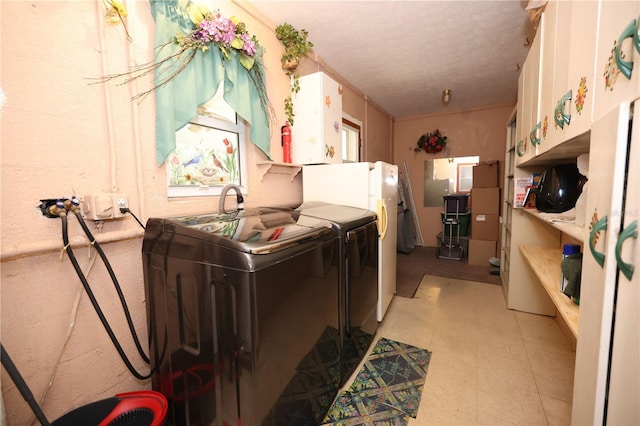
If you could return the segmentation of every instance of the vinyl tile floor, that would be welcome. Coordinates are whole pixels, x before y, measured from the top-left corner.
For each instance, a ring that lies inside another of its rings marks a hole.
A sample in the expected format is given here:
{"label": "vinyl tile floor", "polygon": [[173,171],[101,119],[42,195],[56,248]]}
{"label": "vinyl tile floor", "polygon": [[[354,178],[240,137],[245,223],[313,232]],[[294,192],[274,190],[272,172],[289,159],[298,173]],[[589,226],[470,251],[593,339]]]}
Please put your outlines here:
{"label": "vinyl tile floor", "polygon": [[409,426],[424,425],[570,425],[575,351],[553,318],[510,310],[506,306],[501,286],[426,275],[413,298],[395,297],[378,329],[378,337],[384,337],[433,351],[417,417],[409,420]]}

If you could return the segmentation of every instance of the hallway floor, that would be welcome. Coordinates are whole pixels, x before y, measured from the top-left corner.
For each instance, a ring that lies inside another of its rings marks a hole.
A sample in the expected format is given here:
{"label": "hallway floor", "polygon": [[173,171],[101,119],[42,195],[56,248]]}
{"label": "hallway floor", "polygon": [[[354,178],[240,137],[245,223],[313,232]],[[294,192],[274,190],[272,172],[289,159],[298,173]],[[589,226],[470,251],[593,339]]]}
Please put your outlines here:
{"label": "hallway floor", "polygon": [[423,279],[414,298],[395,297],[378,331],[378,337],[384,337],[433,351],[417,418],[409,420],[410,425],[570,425],[575,352],[553,318],[507,310],[501,286],[426,275]]}

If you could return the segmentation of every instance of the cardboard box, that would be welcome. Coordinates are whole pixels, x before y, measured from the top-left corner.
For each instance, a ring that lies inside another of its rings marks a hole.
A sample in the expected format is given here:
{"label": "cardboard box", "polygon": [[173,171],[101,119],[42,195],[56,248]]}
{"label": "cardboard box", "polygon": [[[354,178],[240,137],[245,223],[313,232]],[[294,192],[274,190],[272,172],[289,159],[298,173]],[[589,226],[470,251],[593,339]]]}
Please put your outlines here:
{"label": "cardboard box", "polygon": [[500,188],[473,188],[471,191],[471,207],[472,215],[479,214],[484,214],[499,215],[500,211]]}
{"label": "cardboard box", "polygon": [[499,161],[484,164],[480,164],[473,167],[473,188],[490,188],[499,186]]}
{"label": "cardboard box", "polygon": [[474,239],[469,240],[468,261],[468,265],[474,265],[489,266],[489,259],[496,256],[497,241],[490,241]]}
{"label": "cardboard box", "polygon": [[498,241],[499,237],[499,215],[475,214],[472,213],[471,232],[471,238],[474,239],[481,240]]}

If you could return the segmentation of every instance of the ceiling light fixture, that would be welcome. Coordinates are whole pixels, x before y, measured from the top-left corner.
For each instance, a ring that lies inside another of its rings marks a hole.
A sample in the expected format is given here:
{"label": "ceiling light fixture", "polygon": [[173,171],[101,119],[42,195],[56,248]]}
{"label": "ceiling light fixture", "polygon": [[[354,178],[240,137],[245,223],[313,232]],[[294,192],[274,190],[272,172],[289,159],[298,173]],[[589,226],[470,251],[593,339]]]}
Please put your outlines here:
{"label": "ceiling light fixture", "polygon": [[442,91],[442,102],[444,105],[448,105],[449,104],[451,100],[452,92],[450,89],[447,89]]}

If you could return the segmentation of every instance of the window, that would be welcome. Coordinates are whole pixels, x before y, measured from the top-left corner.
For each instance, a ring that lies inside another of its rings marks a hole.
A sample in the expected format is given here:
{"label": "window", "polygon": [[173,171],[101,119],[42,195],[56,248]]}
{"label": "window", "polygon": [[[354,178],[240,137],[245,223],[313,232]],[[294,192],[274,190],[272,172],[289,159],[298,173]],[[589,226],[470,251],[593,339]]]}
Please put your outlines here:
{"label": "window", "polygon": [[466,193],[470,192],[473,185],[473,168],[477,163],[473,163],[471,164],[457,164],[457,169],[456,192]]}
{"label": "window", "polygon": [[342,118],[342,151],[343,161],[350,162],[356,162],[360,161],[361,123],[354,119],[350,118]]}
{"label": "window", "polygon": [[239,185],[243,193],[247,194],[246,160],[246,146],[245,137],[247,124],[237,117],[236,113],[222,98],[222,84],[215,96],[209,101],[198,108],[198,115],[176,133],[176,148],[167,161],[168,197],[197,196],[218,196],[225,185],[232,183]]}

